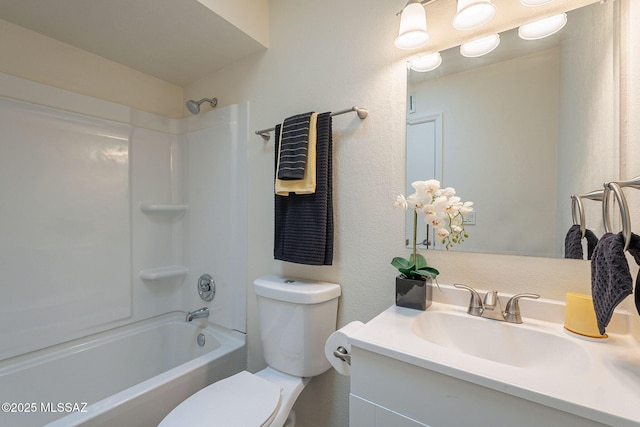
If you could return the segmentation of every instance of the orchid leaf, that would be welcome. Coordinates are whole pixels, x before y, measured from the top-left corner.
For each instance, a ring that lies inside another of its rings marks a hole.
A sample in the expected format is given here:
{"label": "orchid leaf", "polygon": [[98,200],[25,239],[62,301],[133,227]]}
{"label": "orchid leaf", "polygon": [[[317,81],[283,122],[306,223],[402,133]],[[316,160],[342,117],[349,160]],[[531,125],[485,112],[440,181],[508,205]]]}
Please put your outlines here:
{"label": "orchid leaf", "polygon": [[400,257],[396,257],[392,260],[391,264],[396,268],[399,270],[404,269],[414,269],[414,264],[408,260],[404,258]]}
{"label": "orchid leaf", "polygon": [[413,253],[410,257],[410,262],[414,263],[415,265],[416,270],[420,270],[424,268],[428,267],[426,260],[421,254],[416,254],[415,261],[414,260]]}
{"label": "orchid leaf", "polygon": [[424,267],[426,268],[416,270],[415,269],[414,274],[429,278],[434,279],[439,275],[439,271],[437,269],[430,267]]}

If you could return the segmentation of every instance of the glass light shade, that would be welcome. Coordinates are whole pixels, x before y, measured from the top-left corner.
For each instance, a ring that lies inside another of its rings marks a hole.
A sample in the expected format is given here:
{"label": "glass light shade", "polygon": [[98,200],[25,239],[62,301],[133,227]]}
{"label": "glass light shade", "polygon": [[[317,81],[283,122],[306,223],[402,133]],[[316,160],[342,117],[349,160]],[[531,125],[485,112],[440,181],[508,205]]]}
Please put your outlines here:
{"label": "glass light shade", "polygon": [[543,5],[549,3],[554,0],[520,0],[521,4],[525,5],[526,6],[536,6]]}
{"label": "glass light shade", "polygon": [[497,48],[500,43],[500,38],[498,34],[491,35],[464,43],[460,47],[460,52],[463,56],[468,57],[478,57],[487,54]]}
{"label": "glass light shade", "polygon": [[427,31],[426,16],[425,10],[423,5],[419,3],[411,3],[405,7],[401,15],[399,34],[394,43],[397,48],[404,49],[413,49],[421,47],[427,44],[430,40],[430,36]]}
{"label": "glass light shade", "polygon": [[518,32],[519,37],[525,40],[537,40],[554,34],[562,29],[565,25],[567,21],[567,16],[565,12],[557,15],[552,16],[520,26]]}
{"label": "glass light shade", "polygon": [[485,24],[491,20],[495,14],[495,5],[491,4],[491,0],[458,0],[457,7],[457,12],[453,19],[452,24],[455,29],[460,30],[469,30],[477,28]]}
{"label": "glass light shade", "polygon": [[431,71],[439,67],[442,62],[442,58],[440,52],[435,52],[430,54],[429,54],[415,58],[409,61],[409,65],[412,70],[419,72],[426,72]]}

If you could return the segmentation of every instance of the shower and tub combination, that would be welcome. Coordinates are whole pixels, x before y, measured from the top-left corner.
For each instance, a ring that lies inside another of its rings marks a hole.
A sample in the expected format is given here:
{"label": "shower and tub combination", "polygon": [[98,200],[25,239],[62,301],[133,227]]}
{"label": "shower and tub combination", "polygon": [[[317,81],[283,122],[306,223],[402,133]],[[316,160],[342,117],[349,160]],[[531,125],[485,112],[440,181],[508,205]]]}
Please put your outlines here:
{"label": "shower and tub combination", "polygon": [[[156,425],[176,404],[204,386],[246,368],[245,350],[246,314],[246,203],[246,175],[247,105],[231,105],[184,119],[170,119],[0,73],[0,193],[4,196],[0,208],[0,294],[0,401],[4,404],[0,413],[0,426],[72,426],[125,425],[129,427]],[[215,299],[200,299],[201,277],[208,275],[215,281]],[[213,97],[186,106],[194,113],[203,102],[215,105]]]}

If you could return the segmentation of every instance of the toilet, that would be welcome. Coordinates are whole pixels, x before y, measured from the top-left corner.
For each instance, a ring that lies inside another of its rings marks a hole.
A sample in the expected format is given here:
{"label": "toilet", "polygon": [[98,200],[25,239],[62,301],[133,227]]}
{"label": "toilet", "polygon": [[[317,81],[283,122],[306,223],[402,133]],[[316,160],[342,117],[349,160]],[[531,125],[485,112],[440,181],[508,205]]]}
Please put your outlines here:
{"label": "toilet", "polygon": [[268,367],[254,374],[244,371],[210,385],[194,394],[171,411],[160,423],[159,427],[209,426],[214,427],[295,427],[295,414],[291,410],[296,400],[310,379],[327,371],[331,367],[324,353],[325,340],[336,330],[338,298],[341,294],[340,285],[315,281],[286,279],[279,276],[266,276],[254,280],[254,290],[257,296],[260,331],[264,354]]}

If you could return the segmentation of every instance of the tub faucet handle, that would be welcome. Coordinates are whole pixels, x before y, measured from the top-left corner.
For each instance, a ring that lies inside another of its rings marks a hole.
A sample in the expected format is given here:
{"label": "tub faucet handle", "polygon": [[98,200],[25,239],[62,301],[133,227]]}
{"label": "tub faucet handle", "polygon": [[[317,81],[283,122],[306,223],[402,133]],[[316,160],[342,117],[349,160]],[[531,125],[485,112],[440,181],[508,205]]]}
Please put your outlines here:
{"label": "tub faucet handle", "polygon": [[470,292],[471,295],[468,310],[467,308],[467,313],[471,315],[477,316],[481,316],[484,310],[484,307],[480,297],[476,290],[466,285],[460,284],[454,284],[454,287],[461,289],[464,289]]}
{"label": "tub faucet handle", "polygon": [[522,320],[521,313],[519,305],[519,300],[522,298],[529,298],[536,299],[540,298],[540,295],[531,293],[520,293],[522,294],[517,294],[510,298],[506,305],[504,313],[504,317],[506,322],[521,324]]}

